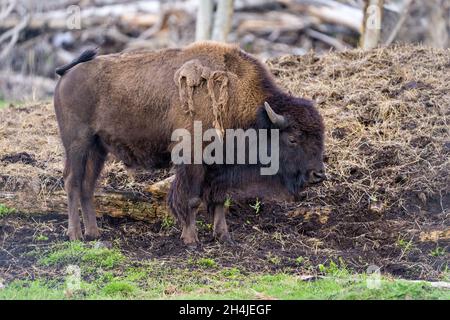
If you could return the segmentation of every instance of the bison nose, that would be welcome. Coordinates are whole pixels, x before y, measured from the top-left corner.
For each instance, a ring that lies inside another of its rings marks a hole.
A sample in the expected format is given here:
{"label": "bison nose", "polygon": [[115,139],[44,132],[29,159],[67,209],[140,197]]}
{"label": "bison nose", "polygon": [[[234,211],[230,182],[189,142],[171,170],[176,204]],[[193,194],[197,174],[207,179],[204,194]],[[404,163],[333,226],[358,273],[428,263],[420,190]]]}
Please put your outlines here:
{"label": "bison nose", "polygon": [[318,170],[320,171],[312,170],[309,172],[308,182],[312,184],[316,184],[326,180],[326,176],[324,170]]}

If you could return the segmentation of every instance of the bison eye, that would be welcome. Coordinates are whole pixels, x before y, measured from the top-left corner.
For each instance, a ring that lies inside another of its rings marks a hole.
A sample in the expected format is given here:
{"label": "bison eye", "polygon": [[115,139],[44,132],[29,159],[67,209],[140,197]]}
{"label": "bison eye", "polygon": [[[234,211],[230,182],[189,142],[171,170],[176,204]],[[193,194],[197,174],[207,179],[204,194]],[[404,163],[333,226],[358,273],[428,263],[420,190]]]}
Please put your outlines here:
{"label": "bison eye", "polygon": [[288,136],[288,141],[290,145],[295,145],[297,144],[297,140],[296,138],[292,136]]}

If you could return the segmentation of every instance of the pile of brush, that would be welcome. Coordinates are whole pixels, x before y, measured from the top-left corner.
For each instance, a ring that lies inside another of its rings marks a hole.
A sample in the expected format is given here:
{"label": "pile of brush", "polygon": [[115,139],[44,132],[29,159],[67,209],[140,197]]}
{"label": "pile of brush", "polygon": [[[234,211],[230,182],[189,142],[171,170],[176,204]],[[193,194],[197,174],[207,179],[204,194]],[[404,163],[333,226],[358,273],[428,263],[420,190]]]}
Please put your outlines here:
{"label": "pile of brush", "polygon": [[314,55],[298,56],[287,56],[271,60],[269,64],[279,83],[293,94],[314,99],[325,120],[327,132],[326,149],[327,169],[330,180],[318,189],[307,191],[308,199],[328,205],[342,214],[359,215],[366,213],[382,214],[417,213],[423,211],[446,215],[450,209],[450,74],[450,51],[429,49],[423,47],[403,46],[365,52],[356,50],[318,57]]}

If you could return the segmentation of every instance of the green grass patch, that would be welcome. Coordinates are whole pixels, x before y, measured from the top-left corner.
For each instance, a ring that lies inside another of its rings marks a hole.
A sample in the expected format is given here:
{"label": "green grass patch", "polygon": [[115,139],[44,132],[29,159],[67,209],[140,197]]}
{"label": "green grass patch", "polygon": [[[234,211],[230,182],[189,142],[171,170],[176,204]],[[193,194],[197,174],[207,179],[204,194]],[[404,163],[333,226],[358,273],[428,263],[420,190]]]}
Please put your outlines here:
{"label": "green grass patch", "polygon": [[17,211],[13,208],[8,207],[5,205],[4,204],[0,204],[0,218],[5,217],[11,214],[16,212]]}
{"label": "green grass patch", "polygon": [[229,208],[232,206],[233,202],[231,197],[229,196],[227,196],[224,202],[224,207]]}
{"label": "green grass patch", "polygon": [[[276,274],[250,274],[235,268],[210,268],[213,263],[203,261],[208,267],[196,270],[179,268],[172,268],[162,261],[145,262],[137,267],[125,266],[126,260],[121,265],[114,269],[109,270],[101,269],[95,273],[89,274],[90,268],[81,268],[81,284],[77,290],[67,290],[67,276],[62,276],[50,281],[43,279],[31,281],[17,281],[7,284],[5,288],[0,289],[0,299],[339,299],[361,299],[365,300],[376,299],[450,299],[450,290],[432,288],[429,284],[381,277],[374,287],[371,276],[350,274],[348,270],[340,270],[337,263],[325,266],[326,273],[333,274],[313,281],[303,281],[296,275],[280,273]],[[67,262],[67,255],[60,254],[57,258],[54,254],[51,261]],[[77,243],[75,250],[77,259],[82,261],[78,252],[82,251]],[[61,249],[55,252],[66,252]],[[88,251],[92,248],[83,248]]]}
{"label": "green grass patch", "polygon": [[11,101],[3,100],[1,97],[0,100],[0,110],[4,108],[6,108],[11,106],[15,107],[19,107],[24,105],[24,102],[15,101]]}
{"label": "green grass patch", "polygon": [[237,268],[226,268],[220,272],[224,278],[232,279],[236,279],[242,276],[241,271]]}
{"label": "green grass patch", "polygon": [[46,236],[41,234],[37,235],[34,238],[35,241],[47,241],[50,239]]}
{"label": "green grass patch", "polygon": [[413,248],[413,244],[412,240],[414,239],[410,239],[409,241],[403,238],[399,237],[396,243],[399,248],[404,252],[402,253],[408,253]]}
{"label": "green grass patch", "polygon": [[[450,290],[434,288],[426,283],[408,281],[383,277],[374,280],[370,275],[353,274],[347,267],[342,259],[315,267],[324,277],[304,282],[298,275],[281,273],[273,274],[249,273],[236,268],[220,268],[217,262],[211,258],[192,258],[187,261],[187,266],[174,268],[168,262],[155,260],[137,263],[129,261],[119,250],[102,247],[99,243],[65,242],[54,245],[49,251],[36,253],[40,265],[60,271],[52,274],[51,279],[38,279],[31,281],[13,281],[0,290],[0,299],[340,299],[439,299],[450,300]],[[267,258],[270,263],[279,263],[276,256],[269,254]],[[306,258],[298,257],[295,261],[300,264],[307,263]],[[75,265],[73,271],[68,270]]]}
{"label": "green grass patch", "polygon": [[50,252],[39,259],[39,263],[46,266],[80,265],[80,267],[93,267],[97,268],[99,267],[109,269],[116,267],[124,260],[124,257],[120,251],[116,249],[111,249],[97,246],[97,242],[86,244],[82,242],[77,241],[73,242],[65,242],[61,244],[57,244]]}
{"label": "green grass patch", "polygon": [[277,256],[272,254],[273,253],[268,253],[266,257],[267,261],[274,265],[280,265],[282,261],[280,257]]}
{"label": "green grass patch", "polygon": [[26,103],[23,101],[9,101],[5,100],[0,97],[0,110],[4,108],[7,108],[11,106],[14,107],[23,107]]}
{"label": "green grass patch", "polygon": [[104,286],[101,293],[107,296],[121,296],[125,297],[130,296],[139,289],[133,284],[129,282],[113,280]]}
{"label": "green grass patch", "polygon": [[445,248],[437,246],[437,247],[430,252],[430,255],[436,257],[442,256],[446,255],[447,251],[447,248]]}
{"label": "green grass patch", "polygon": [[213,259],[209,258],[201,258],[197,260],[197,265],[203,268],[216,268],[217,266],[217,264]]}
{"label": "green grass patch", "polygon": [[335,262],[332,260],[327,264],[329,265],[319,264],[318,268],[321,273],[328,276],[335,277],[347,277],[351,275],[351,274],[342,258],[339,258],[337,262]]}
{"label": "green grass patch", "polygon": [[197,220],[197,226],[200,230],[201,229],[208,231],[212,231],[213,229],[213,225],[211,223],[207,223],[202,220]]}
{"label": "green grass patch", "polygon": [[162,228],[169,230],[170,229],[174,226],[175,226],[175,219],[169,214],[168,214],[164,216],[162,220]]}
{"label": "green grass patch", "polygon": [[40,280],[28,281],[14,281],[4,288],[0,290],[0,299],[3,300],[7,299],[10,300],[34,300],[38,299],[45,300],[60,300],[65,298],[64,290],[60,287],[49,285],[46,281],[39,279]]}
{"label": "green grass patch", "polygon": [[6,101],[2,99],[0,99],[0,109],[4,108],[8,106],[9,106],[9,102]]}
{"label": "green grass patch", "polygon": [[300,256],[294,259],[294,260],[297,265],[301,265],[305,263],[305,261],[306,261],[304,257]]}
{"label": "green grass patch", "polygon": [[249,206],[254,210],[257,215],[259,214],[261,210],[262,203],[257,197],[256,200],[254,204],[250,204]]}
{"label": "green grass patch", "polygon": [[443,290],[438,290],[425,284],[408,282],[400,280],[381,280],[379,287],[372,289],[368,288],[367,279],[365,276],[350,277],[328,278],[310,282],[295,280],[290,275],[281,274],[262,276],[251,288],[256,291],[267,296],[274,297],[280,299],[339,299],[351,300],[358,299],[366,300],[377,299],[446,299],[450,298],[450,292]]}

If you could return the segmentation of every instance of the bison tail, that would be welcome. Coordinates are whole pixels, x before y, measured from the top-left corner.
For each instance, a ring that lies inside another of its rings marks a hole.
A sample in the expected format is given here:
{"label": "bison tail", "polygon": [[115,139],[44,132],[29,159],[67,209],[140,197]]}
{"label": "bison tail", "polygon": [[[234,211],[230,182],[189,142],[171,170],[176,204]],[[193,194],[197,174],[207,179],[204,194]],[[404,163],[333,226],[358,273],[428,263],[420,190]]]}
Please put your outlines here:
{"label": "bison tail", "polygon": [[91,60],[94,59],[98,52],[98,48],[94,48],[96,49],[89,49],[85,50],[82,54],[71,62],[63,66],[59,67],[55,70],[56,74],[62,76],[70,69],[76,65],[80,63],[86,62]]}

